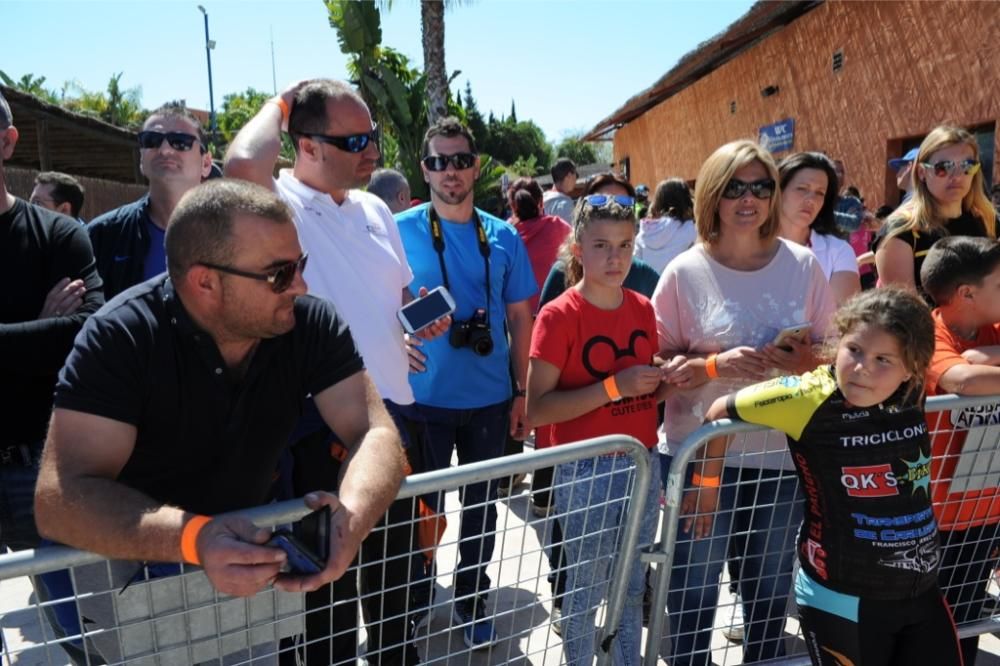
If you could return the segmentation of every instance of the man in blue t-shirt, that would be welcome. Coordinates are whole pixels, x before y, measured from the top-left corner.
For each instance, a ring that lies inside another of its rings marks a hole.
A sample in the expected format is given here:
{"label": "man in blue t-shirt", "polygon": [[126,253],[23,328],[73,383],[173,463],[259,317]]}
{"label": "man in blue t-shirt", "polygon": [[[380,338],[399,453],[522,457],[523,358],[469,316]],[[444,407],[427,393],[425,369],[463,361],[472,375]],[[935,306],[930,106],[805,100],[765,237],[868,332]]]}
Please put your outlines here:
{"label": "man in blue t-shirt", "polygon": [[136,201],[112,210],[96,218],[87,226],[107,300],[131,286],[165,272],[164,238],[167,222],[180,199],[209,175],[212,167],[211,156],[207,148],[208,139],[197,117],[181,103],[171,102],[153,111],[138,134],[140,153],[140,169],[149,182],[149,192]]}
{"label": "man in blue t-shirt", "polygon": [[[419,418],[427,425],[415,471],[420,472],[449,467],[454,445],[461,465],[500,457],[508,434],[524,438],[524,397],[532,317],[529,299],[537,290],[526,249],[513,226],[474,208],[472,190],[481,166],[472,134],[454,118],[443,118],[427,131],[423,144],[422,172],[431,192],[431,203],[406,211],[396,217],[407,258],[414,275],[413,287],[446,285],[457,304],[449,334],[421,344],[416,371],[410,375]],[[462,626],[467,646],[482,649],[497,639],[485,610],[485,596],[490,584],[485,565],[492,559],[496,524],[496,482],[469,485],[462,497],[463,508],[455,589],[455,616]]]}

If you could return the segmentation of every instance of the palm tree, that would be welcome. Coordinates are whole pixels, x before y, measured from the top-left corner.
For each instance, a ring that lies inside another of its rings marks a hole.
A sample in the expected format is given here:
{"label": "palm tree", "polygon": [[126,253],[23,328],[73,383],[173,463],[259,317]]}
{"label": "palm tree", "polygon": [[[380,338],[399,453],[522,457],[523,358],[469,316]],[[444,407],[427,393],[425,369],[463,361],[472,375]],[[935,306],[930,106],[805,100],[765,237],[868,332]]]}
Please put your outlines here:
{"label": "palm tree", "polygon": [[46,77],[42,76],[37,77],[30,73],[22,75],[19,80],[15,80],[8,76],[4,71],[0,70],[0,82],[9,87],[35,96],[53,104],[59,104],[58,96],[52,91],[44,87]]}
{"label": "palm tree", "polygon": [[445,52],[444,48],[445,32],[444,22],[445,4],[444,0],[421,0],[422,42],[424,57],[424,71],[427,78],[428,120],[431,125],[447,113],[448,86],[449,82],[445,65]]}

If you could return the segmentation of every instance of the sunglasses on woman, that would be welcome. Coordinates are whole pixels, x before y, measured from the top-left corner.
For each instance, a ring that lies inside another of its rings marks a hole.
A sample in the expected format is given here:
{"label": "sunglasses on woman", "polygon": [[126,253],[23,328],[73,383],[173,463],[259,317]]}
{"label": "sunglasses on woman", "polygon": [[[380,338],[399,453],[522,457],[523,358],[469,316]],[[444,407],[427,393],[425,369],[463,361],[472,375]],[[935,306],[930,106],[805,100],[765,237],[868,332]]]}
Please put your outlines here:
{"label": "sunglasses on woman", "polygon": [[139,132],[137,136],[140,148],[147,149],[159,149],[165,139],[171,148],[178,151],[187,151],[191,150],[195,142],[199,140],[197,136],[191,134],[180,132],[163,132],[149,130]]}
{"label": "sunglasses on woman", "polygon": [[950,160],[944,160],[933,163],[920,163],[924,168],[930,170],[936,177],[940,177],[962,175],[973,175],[979,170],[981,163],[977,160],[969,158],[958,162]]}
{"label": "sunglasses on woman", "polygon": [[728,199],[740,199],[748,190],[755,198],[764,200],[772,198],[775,188],[775,181],[772,179],[763,179],[751,182],[745,182],[741,180],[733,178],[728,181],[725,188],[722,193],[722,197]]}
{"label": "sunglasses on woman", "polygon": [[614,203],[624,208],[630,208],[634,207],[635,200],[632,196],[622,195],[591,194],[584,197],[584,201],[593,208],[604,208]]}
{"label": "sunglasses on woman", "polygon": [[376,142],[378,137],[377,130],[377,124],[373,124],[372,130],[366,133],[342,136],[337,136],[314,133],[303,133],[302,135],[315,141],[332,145],[341,150],[351,153],[359,153],[363,151],[368,147],[369,143]]}
{"label": "sunglasses on woman", "polygon": [[461,152],[450,155],[430,155],[423,158],[422,163],[429,171],[436,172],[441,172],[445,171],[450,163],[457,170],[465,170],[474,166],[476,158],[475,154],[468,152]]}
{"label": "sunglasses on woman", "polygon": [[257,273],[245,271],[231,267],[204,262],[198,262],[202,266],[225,273],[241,277],[267,282],[274,293],[279,294],[284,292],[291,286],[297,272],[305,270],[308,254],[304,253],[297,260],[281,263],[265,273]]}

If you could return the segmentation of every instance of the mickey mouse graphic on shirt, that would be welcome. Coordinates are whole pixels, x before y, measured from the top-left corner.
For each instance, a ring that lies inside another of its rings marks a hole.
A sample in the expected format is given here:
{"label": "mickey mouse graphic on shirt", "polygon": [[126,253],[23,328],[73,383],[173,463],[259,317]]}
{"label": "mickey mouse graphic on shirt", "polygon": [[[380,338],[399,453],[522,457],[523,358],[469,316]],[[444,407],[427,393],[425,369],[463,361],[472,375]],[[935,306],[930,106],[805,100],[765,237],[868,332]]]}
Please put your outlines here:
{"label": "mickey mouse graphic on shirt", "polygon": [[599,335],[594,336],[587,340],[582,349],[582,364],[589,374],[597,380],[603,380],[617,370],[617,360],[627,357],[635,358],[641,361],[651,358],[654,351],[645,330],[636,329],[630,334],[628,346],[624,349],[619,348],[615,341],[607,336]]}

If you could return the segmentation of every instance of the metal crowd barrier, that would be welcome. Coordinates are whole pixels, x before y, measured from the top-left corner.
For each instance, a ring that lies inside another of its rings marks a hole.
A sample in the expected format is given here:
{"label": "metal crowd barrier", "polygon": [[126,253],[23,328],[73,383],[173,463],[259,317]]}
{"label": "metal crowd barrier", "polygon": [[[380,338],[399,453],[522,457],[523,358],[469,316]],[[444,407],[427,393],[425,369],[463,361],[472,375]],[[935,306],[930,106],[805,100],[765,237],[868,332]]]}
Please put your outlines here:
{"label": "metal crowd barrier", "polygon": [[[115,663],[166,666],[201,663],[250,664],[276,663],[282,665],[301,663],[294,646],[303,642],[302,629],[308,618],[302,594],[279,593],[271,588],[249,599],[227,597],[214,591],[199,568],[187,567],[182,574],[126,583],[136,572],[92,554],[61,546],[0,555],[0,630],[3,636],[0,663],[5,665],[70,664],[65,648],[76,652],[75,663],[101,664],[94,642],[112,641],[121,655]],[[649,482],[657,483],[644,447],[631,438],[606,437],[413,476],[405,481],[397,497],[412,507],[416,498],[440,493],[448,526],[435,552],[434,597],[426,625],[410,636],[424,664],[563,663],[561,638],[552,628],[551,609],[556,600],[546,578],[551,571],[545,555],[558,512],[540,518],[532,513],[527,493],[499,501],[495,551],[487,569],[492,581],[487,609],[499,638],[489,649],[470,650],[463,641],[451,598],[460,518],[457,494],[471,484],[498,480],[554,466],[612,454],[624,455],[631,462],[629,508],[622,523],[602,525],[601,534],[619,544],[617,553],[639,553],[639,521]],[[593,636],[598,663],[606,663],[625,600],[625,577],[633,557],[616,555]],[[374,624],[381,619],[369,614],[393,587],[387,580],[423,554],[419,547],[404,553],[385,552],[382,558],[361,557],[360,569],[376,567],[382,578],[358,605],[359,592],[328,603],[324,611],[343,604],[357,617],[358,609]],[[297,521],[309,511],[299,499],[240,511],[258,525],[269,527]],[[28,604],[10,608],[11,597],[32,590],[26,580],[67,570],[73,585],[64,593],[33,592]],[[349,648],[358,655],[345,664],[390,662],[378,659],[401,645],[373,641],[371,632]],[[47,617],[56,611],[84,624],[83,632],[55,635]],[[99,630],[87,621],[95,604],[114,613],[116,625]],[[375,528],[383,531],[404,529],[415,539],[422,519],[408,509],[408,521]],[[382,606],[383,622],[413,616],[418,609],[411,607],[394,611]],[[333,627],[319,640],[333,643],[354,638],[354,634],[334,635]],[[574,479],[573,488],[586,488],[590,479]],[[104,586],[94,586],[94,570],[103,576]],[[590,506],[599,506],[607,499],[592,496]],[[17,629],[31,626],[32,636],[23,636]]]}
{"label": "metal crowd barrier", "polygon": [[[725,666],[744,662],[743,646],[725,640],[718,629],[729,625],[737,610],[736,600],[718,579],[699,584],[706,569],[722,573],[722,578],[739,578],[743,571],[726,566],[732,560],[768,572],[759,579],[746,581],[746,589],[756,593],[792,580],[792,569],[777,571],[775,563],[787,546],[788,533],[794,532],[799,520],[792,512],[804,500],[796,479],[795,497],[777,496],[771,487],[755,478],[756,453],[727,459],[722,492],[743,493],[752,509],[743,512],[733,511],[728,517],[735,526],[730,533],[713,537],[718,542],[707,561],[689,556],[687,566],[673,566],[678,547],[696,549],[679,538],[680,510],[689,463],[696,458],[702,446],[715,437],[765,431],[762,427],[726,420],[706,424],[687,437],[672,459],[666,482],[660,542],[641,556],[654,567],[652,608],[668,610],[651,614],[644,657],[645,666],[655,666],[659,657],[673,666],[690,663],[712,663]],[[976,514],[1000,513],[1000,499],[984,489],[1000,487],[1000,399],[996,396],[973,397],[937,396],[926,401],[931,439],[945,437],[950,443],[947,457],[933,461],[935,465],[951,461],[951,492],[982,492],[976,504]],[[995,525],[957,534],[969,536],[950,546],[966,548],[960,560],[964,570],[944,558],[941,578],[959,598],[952,608],[962,638],[1000,631],[1000,605],[995,592],[988,594],[981,577],[953,574],[973,568],[990,579],[998,558],[999,535]],[[794,587],[789,591],[769,597],[757,594],[755,618],[745,617],[741,628],[745,640],[752,638],[748,660],[800,665],[810,664],[795,616]],[[690,612],[681,614],[669,601],[689,593],[686,603],[711,587],[711,594],[700,617]],[[785,444],[784,434],[770,431],[767,451],[778,450]],[[763,525],[754,523],[753,513],[769,515],[774,521]],[[765,561],[746,550],[746,543],[756,543]],[[723,592],[718,603],[710,603],[721,586]],[[785,655],[774,655],[775,646],[781,644]],[[925,486],[937,501],[940,493]],[[668,624],[676,622],[672,636]],[[943,507],[956,500],[945,498]]]}

